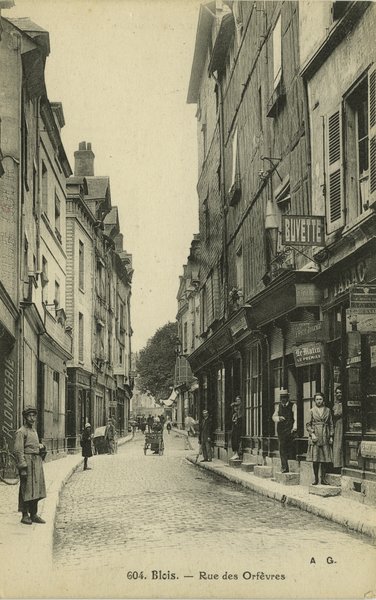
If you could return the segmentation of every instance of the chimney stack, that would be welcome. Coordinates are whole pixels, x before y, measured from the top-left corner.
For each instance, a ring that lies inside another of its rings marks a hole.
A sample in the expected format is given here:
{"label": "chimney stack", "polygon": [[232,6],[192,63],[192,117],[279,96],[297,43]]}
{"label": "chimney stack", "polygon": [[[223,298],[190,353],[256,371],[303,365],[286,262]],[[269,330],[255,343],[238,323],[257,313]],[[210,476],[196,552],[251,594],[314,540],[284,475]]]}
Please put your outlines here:
{"label": "chimney stack", "polygon": [[75,165],[74,172],[74,176],[94,176],[94,160],[95,156],[91,148],[91,143],[87,142],[87,145],[85,141],[79,143],[79,147],[77,151],[74,152]]}

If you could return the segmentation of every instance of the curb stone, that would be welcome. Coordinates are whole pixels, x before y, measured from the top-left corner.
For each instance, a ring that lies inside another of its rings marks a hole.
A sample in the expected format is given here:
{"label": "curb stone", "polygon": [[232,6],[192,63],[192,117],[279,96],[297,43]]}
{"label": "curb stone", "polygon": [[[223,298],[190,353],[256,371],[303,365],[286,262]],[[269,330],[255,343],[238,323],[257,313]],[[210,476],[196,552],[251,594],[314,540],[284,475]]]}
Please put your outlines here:
{"label": "curb stone", "polygon": [[[342,516],[333,510],[333,506],[329,507],[318,506],[317,503],[310,502],[309,499],[299,498],[291,494],[291,486],[283,486],[286,490],[286,492],[270,489],[271,480],[265,480],[269,487],[264,487],[258,482],[249,481],[222,469],[227,465],[223,464],[219,465],[196,463],[194,456],[189,455],[185,458],[195,466],[199,467],[214,473],[234,483],[239,484],[248,489],[254,492],[269,498],[283,503],[300,509],[325,519],[336,523],[347,529],[366,535],[376,541],[376,515],[375,518],[375,525],[361,521],[360,522],[358,517]],[[341,497],[336,496],[329,498],[333,501]],[[247,472],[246,476],[251,476]],[[325,498],[324,501],[329,500]],[[274,484],[279,486],[280,484]]]}

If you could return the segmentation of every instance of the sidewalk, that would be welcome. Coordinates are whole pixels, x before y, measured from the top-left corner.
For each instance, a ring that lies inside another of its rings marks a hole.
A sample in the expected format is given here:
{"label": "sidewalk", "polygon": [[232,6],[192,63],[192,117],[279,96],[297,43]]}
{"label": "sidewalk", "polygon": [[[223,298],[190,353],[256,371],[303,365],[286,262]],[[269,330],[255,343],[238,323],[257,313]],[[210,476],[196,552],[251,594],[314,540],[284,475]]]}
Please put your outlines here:
{"label": "sidewalk", "polygon": [[[18,494],[18,486],[10,486],[0,483],[0,529],[1,533],[0,546],[0,563],[1,567],[0,592],[1,597],[12,597],[29,596],[30,581],[39,580],[42,595],[43,581],[47,580],[52,568],[54,524],[61,491],[70,477],[83,464],[83,459],[80,453],[48,462],[44,466],[46,483],[47,497],[39,503],[38,512],[47,522],[43,525],[34,524],[30,526],[22,525],[20,521],[21,515],[17,512]],[[132,434],[118,440],[118,446],[132,440]],[[95,466],[95,456],[92,460]]]}
{"label": "sidewalk", "polygon": [[[300,485],[292,486],[283,485],[271,479],[266,479],[258,477],[251,472],[246,472],[234,467],[219,459],[215,459],[211,462],[201,462],[202,456],[196,461],[198,453],[198,438],[187,437],[188,443],[192,450],[186,457],[188,461],[200,467],[224,477],[229,480],[264,496],[296,507],[337,523],[349,529],[368,536],[376,540],[376,508],[364,505],[353,500],[339,496],[325,498],[310,494],[307,486]],[[180,430],[174,430],[182,435],[187,436],[187,432]]]}

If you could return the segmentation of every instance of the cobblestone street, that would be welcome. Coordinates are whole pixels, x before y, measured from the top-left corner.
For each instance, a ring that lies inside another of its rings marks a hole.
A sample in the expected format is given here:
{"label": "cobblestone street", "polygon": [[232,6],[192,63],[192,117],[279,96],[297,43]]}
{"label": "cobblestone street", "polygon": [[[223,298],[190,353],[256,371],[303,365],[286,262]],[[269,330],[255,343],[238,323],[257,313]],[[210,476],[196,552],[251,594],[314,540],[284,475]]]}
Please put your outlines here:
{"label": "cobblestone street", "polygon": [[[191,586],[202,584],[200,589],[214,590],[218,582],[207,579],[199,571],[222,578],[226,571],[237,575],[238,582],[222,581],[222,585],[251,585],[247,578],[251,579],[252,589],[266,583],[254,579],[248,573],[284,574],[287,581],[297,577],[302,567],[306,584],[319,575],[322,581],[338,589],[338,574],[346,581],[345,573],[351,563],[361,579],[360,572],[375,567],[376,550],[366,538],[347,533],[339,526],[292,507],[288,507],[243,489],[217,476],[208,474],[185,462],[186,440],[173,434],[165,436],[165,452],[163,456],[143,453],[143,436],[139,433],[133,441],[120,448],[118,454],[96,456],[91,459],[92,471],[77,471],[65,487],[57,517],[54,552],[57,575],[63,577],[67,592],[71,577],[87,578],[86,586],[93,585],[93,575],[100,573],[119,585],[131,586],[132,594],[142,593],[150,580],[161,589],[160,585],[177,585],[177,579]],[[100,593],[101,584],[96,577],[94,589]],[[281,595],[286,581],[278,581]]]}

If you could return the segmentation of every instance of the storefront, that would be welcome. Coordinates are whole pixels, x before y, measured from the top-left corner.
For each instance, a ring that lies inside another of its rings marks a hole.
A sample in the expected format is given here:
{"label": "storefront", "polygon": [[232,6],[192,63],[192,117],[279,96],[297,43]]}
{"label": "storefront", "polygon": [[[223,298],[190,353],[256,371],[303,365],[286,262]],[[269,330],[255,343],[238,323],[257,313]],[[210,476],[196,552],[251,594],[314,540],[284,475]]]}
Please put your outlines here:
{"label": "storefront", "polygon": [[[323,317],[328,329],[327,356],[328,357],[325,388],[330,404],[333,400],[335,388],[341,384],[343,392],[344,439],[343,455],[344,461],[343,475],[355,480],[359,478],[363,480],[376,480],[376,268],[375,253],[376,245],[372,239],[360,249],[325,271],[319,278],[322,286],[324,295],[323,310]],[[352,488],[355,493],[361,492],[362,486],[359,484]]]}

